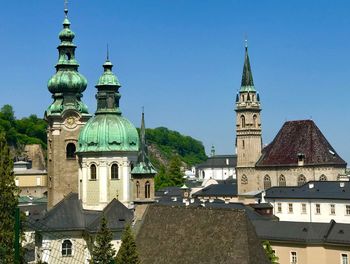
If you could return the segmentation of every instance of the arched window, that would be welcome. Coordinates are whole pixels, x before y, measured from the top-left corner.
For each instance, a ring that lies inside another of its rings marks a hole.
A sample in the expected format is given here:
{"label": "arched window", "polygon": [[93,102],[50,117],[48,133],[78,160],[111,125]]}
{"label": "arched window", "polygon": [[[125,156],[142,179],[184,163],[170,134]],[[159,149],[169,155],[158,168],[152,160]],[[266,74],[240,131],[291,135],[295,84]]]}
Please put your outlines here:
{"label": "arched window", "polygon": [[136,198],[139,198],[140,196],[140,184],[138,180],[136,183]]}
{"label": "arched window", "polygon": [[148,180],[145,184],[145,198],[150,198],[150,184]]}
{"label": "arched window", "polygon": [[97,176],[96,178],[97,174],[96,165],[94,164],[93,163],[90,167],[90,180],[96,180]]}
{"label": "arched window", "polygon": [[306,183],[306,177],[305,176],[301,174],[301,175],[298,176],[297,185],[300,186]]}
{"label": "arched window", "polygon": [[202,171],[202,177],[205,178],[205,171]]}
{"label": "arched window", "polygon": [[75,159],[75,157],[76,147],[74,143],[68,143],[66,147],[66,158],[69,159]]}
{"label": "arched window", "polygon": [[72,59],[71,58],[71,55],[68,51],[65,55],[65,59],[68,60]]}
{"label": "arched window", "polygon": [[244,115],[241,115],[241,127],[244,128],[246,126],[245,117]]}
{"label": "arched window", "polygon": [[241,184],[248,184],[248,179],[246,175],[242,175],[241,182]]}
{"label": "arched window", "polygon": [[284,175],[280,175],[279,178],[279,186],[286,186],[286,180]]}
{"label": "arched window", "polygon": [[111,179],[117,179],[119,178],[118,171],[119,168],[117,164],[112,164],[111,169]]}
{"label": "arched window", "polygon": [[245,149],[245,142],[246,141],[242,140],[242,149]]}
{"label": "arched window", "polygon": [[62,256],[71,256],[72,254],[72,242],[69,240],[67,239],[63,241],[62,244]]}
{"label": "arched window", "polygon": [[132,162],[130,162],[130,167],[131,171],[132,171],[134,167],[134,163]]}
{"label": "arched window", "polygon": [[253,115],[253,125],[255,129],[258,125],[257,124],[257,115]]}
{"label": "arched window", "polygon": [[319,179],[321,181],[327,181],[327,177],[323,174],[322,174]]}
{"label": "arched window", "polygon": [[271,178],[267,175],[265,175],[264,178],[264,188],[265,190],[271,187]]}

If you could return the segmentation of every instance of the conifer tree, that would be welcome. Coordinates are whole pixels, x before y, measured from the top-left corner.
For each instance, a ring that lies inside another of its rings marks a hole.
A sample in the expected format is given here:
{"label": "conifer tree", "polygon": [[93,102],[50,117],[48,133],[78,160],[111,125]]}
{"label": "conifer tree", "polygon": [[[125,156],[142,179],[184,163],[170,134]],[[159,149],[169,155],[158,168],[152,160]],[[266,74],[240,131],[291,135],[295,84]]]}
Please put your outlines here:
{"label": "conifer tree", "polygon": [[171,159],[167,173],[173,186],[181,186],[184,182],[183,174],[181,172],[181,162],[180,158],[176,155]]}
{"label": "conifer tree", "polygon": [[130,225],[127,225],[124,230],[122,236],[122,244],[118,252],[116,259],[116,264],[138,264],[141,262],[140,261],[137,250],[136,245],[135,239],[131,229]]}
{"label": "conifer tree", "polygon": [[15,219],[15,212],[18,202],[19,191],[15,184],[14,176],[13,171],[13,161],[10,156],[10,151],[7,145],[4,133],[0,133],[0,263],[15,263],[14,258],[14,241],[15,235],[14,231]]}
{"label": "conifer tree", "polygon": [[275,253],[272,248],[269,242],[270,241],[263,241],[263,247],[265,251],[265,253],[271,263],[272,264],[279,264],[278,262],[279,258],[275,255]]}
{"label": "conifer tree", "polygon": [[107,221],[104,215],[103,216],[101,220],[100,227],[100,228],[95,239],[94,245],[93,246],[91,259],[91,263],[98,264],[110,264],[114,263],[114,259],[116,251],[115,251],[111,242],[113,238],[113,236],[112,232],[108,229],[107,225]]}

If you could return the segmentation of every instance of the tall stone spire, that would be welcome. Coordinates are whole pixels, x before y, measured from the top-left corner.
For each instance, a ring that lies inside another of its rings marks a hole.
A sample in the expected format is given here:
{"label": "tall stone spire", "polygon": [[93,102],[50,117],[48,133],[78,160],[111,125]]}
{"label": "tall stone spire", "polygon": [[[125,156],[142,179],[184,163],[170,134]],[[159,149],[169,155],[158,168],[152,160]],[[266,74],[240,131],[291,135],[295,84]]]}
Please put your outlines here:
{"label": "tall stone spire", "polygon": [[254,86],[253,78],[249,58],[247,44],[245,47],[245,55],[241,85],[239,92],[236,96],[236,140],[237,162],[237,179],[239,193],[243,193],[252,190],[253,186],[256,182],[256,180],[251,181],[249,178],[246,182],[247,175],[250,175],[250,170],[253,170],[255,165],[261,154],[262,144],[262,134],[260,112],[261,112],[260,99]]}
{"label": "tall stone spire", "polygon": [[75,36],[74,32],[70,28],[71,23],[68,18],[68,9],[65,3],[63,26],[63,28],[59,34],[60,44],[57,48],[59,54],[58,61],[55,67],[57,72],[52,76],[48,82],[48,89],[52,94],[54,101],[47,110],[46,115],[60,115],[64,111],[70,109],[76,110],[82,114],[88,114],[87,106],[81,101],[82,94],[85,90],[87,86],[87,81],[85,77],[78,72],[79,65],[75,57],[75,51],[76,47],[73,42]]}
{"label": "tall stone spire", "polygon": [[252,72],[250,64],[249,56],[248,51],[248,46],[246,43],[245,48],[245,58],[244,62],[242,78],[241,82],[241,86],[240,91],[255,91],[255,89],[253,79]]}

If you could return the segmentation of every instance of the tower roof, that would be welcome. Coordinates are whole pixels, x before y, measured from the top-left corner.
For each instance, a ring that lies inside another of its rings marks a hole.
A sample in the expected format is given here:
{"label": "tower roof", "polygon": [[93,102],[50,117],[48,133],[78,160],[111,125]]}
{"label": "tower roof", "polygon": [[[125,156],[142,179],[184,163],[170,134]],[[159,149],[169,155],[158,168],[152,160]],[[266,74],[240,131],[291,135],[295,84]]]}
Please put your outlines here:
{"label": "tower roof", "polygon": [[145,134],[145,127],[144,112],[142,112],[141,126],[140,131],[140,148],[139,152],[138,161],[136,165],[132,170],[132,174],[155,174],[157,173],[155,169],[150,161],[148,157],[146,141]]}
{"label": "tower roof", "polygon": [[240,92],[256,92],[254,85],[252,73],[248,52],[248,47],[246,44],[245,49],[245,57],[243,69],[241,84]]}
{"label": "tower roof", "polygon": [[87,122],[80,132],[78,141],[79,143],[78,153],[87,152],[125,151],[139,151],[139,138],[138,133],[134,125],[127,119],[122,116],[119,107],[119,102],[120,96],[119,92],[120,84],[113,72],[111,70],[113,65],[108,58],[103,65],[104,71],[96,86],[98,90],[96,97],[97,99],[97,108],[96,115]]}
{"label": "tower roof", "polygon": [[53,95],[54,101],[48,108],[46,112],[46,116],[50,116],[61,115],[66,110],[71,109],[79,112],[84,115],[89,115],[87,107],[81,100],[82,94],[85,90],[87,86],[87,81],[85,77],[78,72],[79,65],[75,58],[75,50],[76,46],[72,43],[75,36],[74,32],[70,28],[70,22],[68,19],[68,10],[66,6],[64,10],[65,16],[63,22],[63,28],[59,34],[59,38],[61,42],[58,47],[59,55],[58,61],[55,67],[57,72],[48,80],[48,89]]}
{"label": "tower roof", "polygon": [[256,166],[260,167],[265,166],[297,166],[298,162],[298,155],[302,154],[305,158],[304,162],[304,166],[311,165],[311,166],[324,165],[329,165],[346,166],[346,162],[339,156],[316,125],[312,120],[299,120],[295,121],[289,121],[284,123],[284,124],[274,139],[263,151],[263,153]]}

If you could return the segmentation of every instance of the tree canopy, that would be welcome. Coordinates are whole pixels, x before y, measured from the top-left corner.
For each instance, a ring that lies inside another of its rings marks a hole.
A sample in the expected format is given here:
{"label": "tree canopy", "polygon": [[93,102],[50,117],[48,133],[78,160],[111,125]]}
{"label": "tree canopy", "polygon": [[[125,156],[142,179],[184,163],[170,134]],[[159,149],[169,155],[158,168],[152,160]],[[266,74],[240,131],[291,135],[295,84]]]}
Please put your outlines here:
{"label": "tree canopy", "polygon": [[130,225],[126,225],[122,235],[122,243],[117,255],[116,260],[116,264],[138,264],[141,262],[140,261],[137,250],[136,245],[135,239]]}
{"label": "tree canopy", "polygon": [[15,212],[18,202],[19,191],[15,184],[15,181],[13,171],[13,161],[10,155],[9,149],[6,142],[4,134],[0,132],[0,200],[0,263],[15,263],[14,258],[14,247],[15,233],[14,229],[15,223]]}
{"label": "tree canopy", "polygon": [[152,129],[146,129],[146,139],[148,144],[154,144],[160,151],[163,156],[169,160],[175,155],[179,155],[180,159],[188,165],[191,166],[202,162],[206,160],[207,158],[203,144],[199,141],[189,136],[185,136],[176,131],[170,130],[164,127],[159,127]]}
{"label": "tree canopy", "polygon": [[13,147],[18,148],[27,144],[41,144],[44,149],[46,148],[47,137],[46,132],[47,124],[45,120],[39,118],[35,115],[30,115],[29,117],[25,117],[21,119],[16,119],[12,106],[7,104],[2,107],[0,111],[0,132],[4,132],[8,145]]}
{"label": "tree canopy", "polygon": [[115,251],[111,242],[113,238],[113,236],[112,232],[108,229],[107,225],[107,221],[104,215],[101,220],[100,227],[100,228],[96,236],[91,255],[91,263],[98,264],[110,264],[114,262],[114,259],[116,251]]}
{"label": "tree canopy", "polygon": [[269,241],[263,241],[263,247],[265,251],[265,253],[271,263],[272,264],[279,264],[278,260],[280,259],[275,255],[275,253],[270,244]]}

